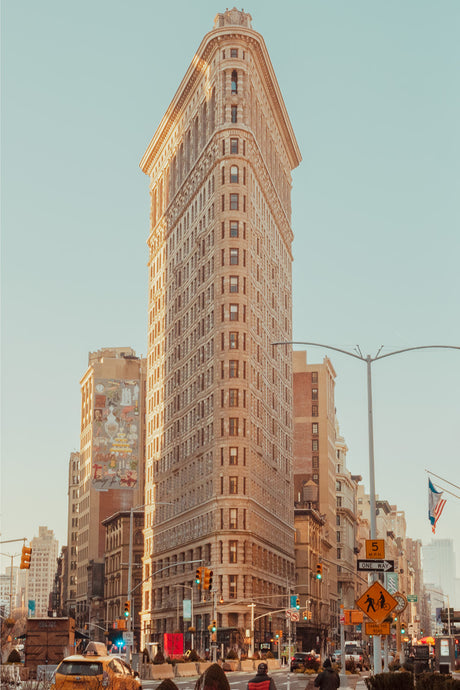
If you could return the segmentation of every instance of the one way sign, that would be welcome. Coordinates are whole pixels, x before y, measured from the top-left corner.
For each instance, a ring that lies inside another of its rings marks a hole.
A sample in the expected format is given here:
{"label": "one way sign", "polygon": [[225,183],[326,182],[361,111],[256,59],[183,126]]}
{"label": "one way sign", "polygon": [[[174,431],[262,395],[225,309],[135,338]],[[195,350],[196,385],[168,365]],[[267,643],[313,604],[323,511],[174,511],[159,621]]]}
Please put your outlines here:
{"label": "one way sign", "polygon": [[357,559],[357,571],[367,571],[390,572],[394,572],[394,560],[379,560],[375,559],[369,560],[361,560]]}

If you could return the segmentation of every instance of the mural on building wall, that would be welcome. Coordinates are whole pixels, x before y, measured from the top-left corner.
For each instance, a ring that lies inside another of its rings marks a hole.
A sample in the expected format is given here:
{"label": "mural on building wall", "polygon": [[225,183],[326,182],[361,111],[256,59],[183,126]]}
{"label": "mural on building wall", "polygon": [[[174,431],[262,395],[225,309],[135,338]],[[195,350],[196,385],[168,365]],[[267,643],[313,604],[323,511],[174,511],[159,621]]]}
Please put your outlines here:
{"label": "mural on building wall", "polygon": [[92,455],[92,484],[95,489],[100,490],[123,488],[134,488],[137,482],[139,459],[139,428],[140,412],[139,408],[140,390],[139,380],[95,379],[94,383]]}

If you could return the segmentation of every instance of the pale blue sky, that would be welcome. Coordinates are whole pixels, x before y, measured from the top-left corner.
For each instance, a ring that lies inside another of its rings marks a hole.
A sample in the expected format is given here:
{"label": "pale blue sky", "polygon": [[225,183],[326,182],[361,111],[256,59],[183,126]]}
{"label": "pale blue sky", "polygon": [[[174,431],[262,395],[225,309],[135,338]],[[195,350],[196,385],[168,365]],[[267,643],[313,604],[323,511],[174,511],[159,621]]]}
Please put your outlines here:
{"label": "pale blue sky", "polygon": [[[129,345],[146,354],[148,181],[137,166],[204,34],[212,28],[214,16],[226,7],[213,2],[101,1],[3,0],[2,13],[2,539],[37,536],[39,524],[54,529],[61,546],[66,540],[68,454],[79,447],[79,379],[86,369],[88,351],[107,346]],[[244,8],[253,15],[253,28],[264,36],[303,157],[293,179],[294,281],[294,339],[321,342],[347,349],[359,343],[364,354],[425,344],[460,344],[459,299],[460,46],[460,3],[456,0],[390,0],[385,2],[326,0],[271,2],[254,0]],[[431,350],[390,358],[374,364],[376,491],[406,512],[409,536],[429,541],[426,467],[459,485],[460,352]],[[350,358],[330,353],[337,374],[336,399],[341,431],[349,445],[349,469],[368,478],[368,455],[365,366]],[[460,499],[449,498],[436,535],[454,538],[460,577]],[[310,350],[309,361],[321,360],[326,351]]]}

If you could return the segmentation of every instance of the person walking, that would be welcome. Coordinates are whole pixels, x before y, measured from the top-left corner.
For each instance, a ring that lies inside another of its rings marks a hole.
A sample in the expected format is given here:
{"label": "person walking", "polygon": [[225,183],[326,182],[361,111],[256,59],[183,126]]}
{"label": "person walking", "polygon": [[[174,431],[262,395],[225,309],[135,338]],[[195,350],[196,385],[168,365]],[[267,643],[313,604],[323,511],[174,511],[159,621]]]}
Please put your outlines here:
{"label": "person walking", "polygon": [[257,673],[255,677],[248,682],[247,686],[247,690],[276,690],[276,686],[274,680],[268,674],[268,665],[264,662],[260,662],[257,668]]}
{"label": "person walking", "polygon": [[323,664],[323,670],[317,677],[314,682],[314,686],[322,689],[323,690],[335,690],[340,687],[340,680],[339,676],[337,672],[333,670],[330,659],[326,658]]}

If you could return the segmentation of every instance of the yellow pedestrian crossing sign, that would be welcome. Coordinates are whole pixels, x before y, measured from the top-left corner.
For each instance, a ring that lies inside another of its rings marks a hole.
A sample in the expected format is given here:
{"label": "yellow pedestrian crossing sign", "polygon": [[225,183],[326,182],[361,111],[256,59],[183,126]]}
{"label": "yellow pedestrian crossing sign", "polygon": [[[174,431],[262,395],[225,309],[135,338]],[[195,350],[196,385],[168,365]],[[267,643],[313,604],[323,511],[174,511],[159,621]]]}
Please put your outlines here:
{"label": "yellow pedestrian crossing sign", "polygon": [[389,614],[398,604],[397,600],[382,586],[380,582],[375,581],[355,604],[375,623],[382,623]]}

